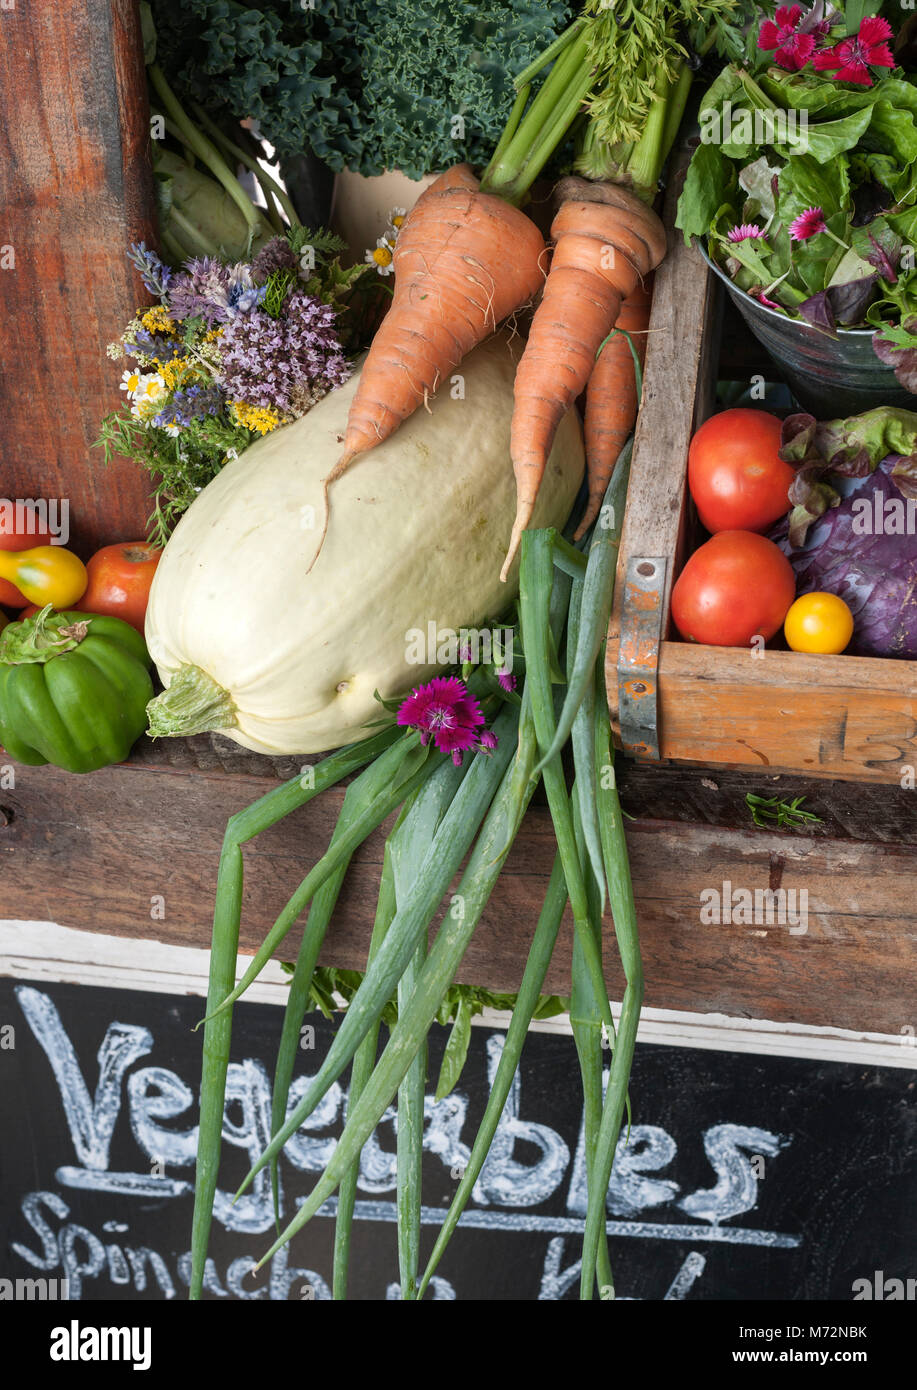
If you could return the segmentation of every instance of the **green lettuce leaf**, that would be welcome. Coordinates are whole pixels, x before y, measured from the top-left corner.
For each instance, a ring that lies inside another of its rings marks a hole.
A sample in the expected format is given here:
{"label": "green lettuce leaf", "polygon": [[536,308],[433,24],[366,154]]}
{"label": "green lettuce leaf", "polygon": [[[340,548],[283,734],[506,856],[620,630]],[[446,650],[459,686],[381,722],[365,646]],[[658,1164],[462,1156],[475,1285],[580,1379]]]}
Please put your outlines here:
{"label": "green lettuce leaf", "polygon": [[729,199],[736,187],[736,175],[731,163],[716,145],[702,142],[696,149],[691,160],[677,208],[676,225],[683,232],[686,244],[693,238],[706,235],[721,208]]}
{"label": "green lettuce leaf", "polygon": [[774,143],[775,150],[783,158],[789,158],[794,155],[807,155],[820,164],[825,164],[857,146],[871,123],[874,113],[869,108],[865,108],[833,121],[817,122],[811,121],[791,135],[785,144]]}

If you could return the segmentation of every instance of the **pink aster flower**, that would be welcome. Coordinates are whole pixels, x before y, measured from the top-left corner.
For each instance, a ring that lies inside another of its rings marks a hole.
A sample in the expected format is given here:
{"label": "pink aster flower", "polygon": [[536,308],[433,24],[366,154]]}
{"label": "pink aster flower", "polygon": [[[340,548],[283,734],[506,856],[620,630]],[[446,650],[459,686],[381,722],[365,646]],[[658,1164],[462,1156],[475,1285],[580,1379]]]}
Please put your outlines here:
{"label": "pink aster flower", "polygon": [[498,745],[498,740],[496,735],[490,730],[485,730],[480,733],[477,743],[474,750],[487,756],[491,755]]}
{"label": "pink aster flower", "polygon": [[869,70],[870,66],[890,68],[894,66],[894,59],[888,44],[893,32],[887,20],[878,16],[867,16],[862,21],[857,34],[842,40],[831,48],[815,55],[814,64],[817,71],[832,71],[835,80],[867,86],[874,85]]}
{"label": "pink aster flower", "polygon": [[823,211],[820,207],[811,207],[796,217],[789,225],[789,235],[791,240],[799,242],[806,241],[812,237],[826,231],[827,229]]}
{"label": "pink aster flower", "polygon": [[422,743],[427,744],[432,736],[434,746],[440,751],[450,753],[456,766],[461,764],[463,752],[475,748],[479,740],[478,730],[484,725],[485,720],[477,700],[469,694],[464,683],[455,677],[436,677],[427,684],[417,687],[399,708],[396,721],[398,725],[411,727],[420,731]]}
{"label": "pink aster flower", "polygon": [[775,51],[775,62],[786,71],[798,71],[806,65],[815,50],[816,38],[810,33],[799,32],[803,14],[802,7],[795,4],[791,6],[780,6],[776,11],[775,20],[766,20],[762,23],[757,42],[758,49],[765,51]]}
{"label": "pink aster flower", "polygon": [[765,237],[765,230],[754,224],[736,224],[727,233],[727,239],[733,243],[738,243],[748,239],[757,239]]}
{"label": "pink aster flower", "polygon": [[506,668],[496,670],[497,679],[503,691],[512,692],[516,687],[516,678],[510,669]]}

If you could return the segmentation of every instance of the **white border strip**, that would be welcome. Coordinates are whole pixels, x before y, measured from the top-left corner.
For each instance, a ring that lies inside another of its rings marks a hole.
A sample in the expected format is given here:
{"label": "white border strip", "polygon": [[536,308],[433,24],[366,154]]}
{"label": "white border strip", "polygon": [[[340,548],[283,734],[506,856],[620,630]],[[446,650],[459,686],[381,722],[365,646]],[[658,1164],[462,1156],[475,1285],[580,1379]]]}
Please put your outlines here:
{"label": "white border strip", "polygon": [[[141,939],[124,938],[63,927],[50,922],[30,922],[0,919],[0,975],[42,982],[59,982],[181,995],[206,997],[209,951]],[[901,1036],[688,1012],[643,1008],[638,1037],[641,1043],[825,1060],[860,1065],[917,1068],[917,1036]],[[289,977],[273,961],[247,992],[246,1000],[278,1005],[286,1002]],[[534,1031],[570,1035],[569,1017],[565,1014],[532,1025]],[[506,1028],[510,1014],[488,1009],[473,1022],[482,1026]],[[240,974],[251,957],[240,955]],[[621,1006],[613,1005],[613,1015],[618,1018]]]}

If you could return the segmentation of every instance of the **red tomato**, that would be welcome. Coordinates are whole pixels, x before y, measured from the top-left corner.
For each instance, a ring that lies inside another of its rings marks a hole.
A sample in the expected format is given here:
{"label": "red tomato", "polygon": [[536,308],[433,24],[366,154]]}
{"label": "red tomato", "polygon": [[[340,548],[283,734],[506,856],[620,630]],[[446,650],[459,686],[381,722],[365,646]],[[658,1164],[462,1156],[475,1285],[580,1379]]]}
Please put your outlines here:
{"label": "red tomato", "polygon": [[787,492],[795,474],[793,467],[779,458],[781,423],[778,418],[765,412],[749,409],[729,409],[708,419],[693,436],[689,451],[688,474],[689,488],[702,523],[711,534],[726,530],[764,531],[790,509]]}
{"label": "red tomato", "polygon": [[674,586],[672,594],[672,618],[681,635],[689,641],[718,646],[748,647],[756,635],[769,640],[780,628],[795,597],[795,577],[789,561],[775,544],[758,534],[746,531],[723,531],[716,534],[690,557]]}
{"label": "red tomato", "polygon": [[142,634],[151,583],[162,551],[142,541],[111,545],[98,551],[86,564],[90,582],[83,596],[73,608],[85,612],[115,616],[131,624]]}
{"label": "red tomato", "polygon": [[[20,551],[53,543],[49,529],[41,525],[34,508],[24,508],[17,506],[11,509],[0,508],[0,550]],[[29,602],[11,582],[0,579],[0,604],[15,608],[21,608]]]}

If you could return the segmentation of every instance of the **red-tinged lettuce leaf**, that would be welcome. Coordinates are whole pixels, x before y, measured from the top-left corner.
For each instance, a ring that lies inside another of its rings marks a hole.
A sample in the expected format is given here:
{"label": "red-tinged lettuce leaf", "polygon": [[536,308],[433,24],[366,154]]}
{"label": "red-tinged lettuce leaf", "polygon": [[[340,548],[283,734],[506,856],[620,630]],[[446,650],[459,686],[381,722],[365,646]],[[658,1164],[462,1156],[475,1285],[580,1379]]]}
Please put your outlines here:
{"label": "red-tinged lettuce leaf", "polygon": [[789,520],[789,542],[796,548],[804,544],[809,526],[829,509],[838,505],[840,497],[836,490],[824,480],[825,466],[822,461],[806,463],[799,468],[788,490],[788,499],[793,505]]}
{"label": "red-tinged lettuce leaf", "polygon": [[892,325],[885,325],[881,333],[874,333],[872,341],[876,356],[886,365],[891,367],[899,383],[908,391],[917,394],[917,346],[899,346],[889,339]]}
{"label": "red-tinged lettuce leaf", "polygon": [[910,456],[890,455],[887,461],[891,463],[890,475],[906,499],[917,499],[917,455]]}
{"label": "red-tinged lettuce leaf", "polygon": [[838,595],[849,605],[854,618],[854,635],[848,651],[859,655],[917,659],[917,528],[907,525],[907,505],[894,474],[901,461],[891,454],[869,476],[839,479],[840,496],[837,505],[825,511],[809,528],[803,547],[793,546],[789,533],[792,517],[782,522],[769,534],[789,558],[796,575],[798,594],[824,590]]}
{"label": "red-tinged lettuce leaf", "polygon": [[831,286],[824,292],[835,321],[843,326],[859,324],[865,317],[866,312],[875,295],[879,276],[877,274],[861,277],[845,283]]}
{"label": "red-tinged lettuce leaf", "polygon": [[833,338],[837,336],[835,321],[827,290],[822,290],[803,301],[799,306],[798,312],[810,325],[824,331]]}
{"label": "red-tinged lettuce leaf", "polygon": [[871,249],[865,253],[865,258],[876,267],[878,273],[889,283],[895,283],[897,279],[897,270],[900,260],[902,245],[901,239],[889,227],[877,234],[869,233],[868,238]]}
{"label": "red-tinged lettuce leaf", "polygon": [[869,476],[883,459],[892,458],[900,491],[914,489],[917,496],[917,413],[888,407],[881,407],[857,416],[819,423],[808,413],[800,413],[787,417],[782,426],[781,458],[795,466],[796,473],[787,494],[794,508],[787,523],[792,546],[802,546],[812,524],[838,505],[841,495],[828,479],[832,475],[842,478],[861,478]]}
{"label": "red-tinged lettuce leaf", "polygon": [[911,455],[917,453],[917,413],[903,409],[882,406],[853,417],[818,423],[812,446],[829,466],[831,472],[847,476],[863,476],[875,469],[880,461],[890,454]]}
{"label": "red-tinged lettuce leaf", "polygon": [[806,461],[813,449],[818,423],[815,417],[805,412],[799,412],[786,417],[782,423],[780,456],[786,463],[801,464]]}

